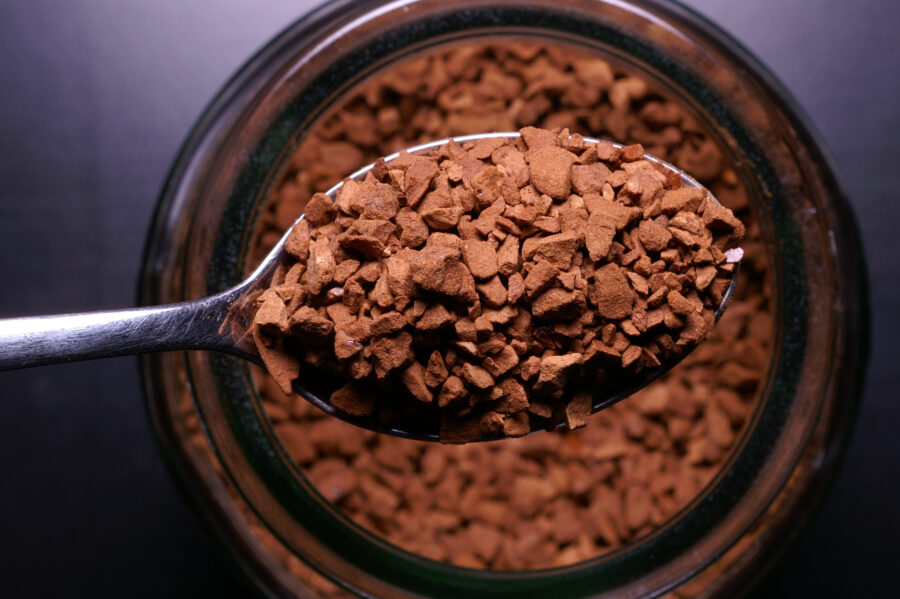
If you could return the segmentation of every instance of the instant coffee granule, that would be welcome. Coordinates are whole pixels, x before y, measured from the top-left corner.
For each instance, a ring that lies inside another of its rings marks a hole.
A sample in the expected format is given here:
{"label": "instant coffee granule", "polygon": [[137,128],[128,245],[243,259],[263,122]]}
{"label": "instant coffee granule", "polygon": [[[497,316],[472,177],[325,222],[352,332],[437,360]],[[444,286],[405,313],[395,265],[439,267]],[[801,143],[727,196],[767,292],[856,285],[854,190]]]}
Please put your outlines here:
{"label": "instant coffee granule", "polygon": [[[439,560],[476,568],[533,570],[594,558],[652,531],[695,498],[726,461],[754,409],[758,388],[768,366],[772,329],[766,258],[759,229],[735,170],[707,132],[678,105],[637,77],[574,49],[507,43],[438,52],[389,70],[350,95],[331,116],[317,124],[300,145],[261,222],[255,253],[260,260],[294,221],[312,194],[328,189],[349,172],[382,156],[413,144],[454,135],[534,126],[567,128],[584,135],[626,143],[641,143],[645,150],[691,173],[747,225],[738,294],[707,340],[670,373],[638,394],[592,417],[586,428],[564,433],[545,433],[493,443],[449,447],[377,435],[324,415],[299,396],[287,396],[261,368],[254,371],[266,411],[282,443],[320,492],[359,524],[403,548]],[[268,553],[324,597],[348,595],[313,572],[276,541],[234,492],[235,500]],[[695,597],[742,556],[738,549],[752,543],[753,533],[676,595]],[[185,394],[185,420],[199,449],[209,451],[189,399]]]}
{"label": "instant coffee granule", "polygon": [[331,404],[351,417],[369,417],[408,430],[439,430],[442,443],[463,443],[487,437],[526,435],[538,421],[543,429],[562,421],[570,430],[586,424],[595,400],[609,397],[690,351],[707,337],[736,265],[727,258],[744,233],[743,224],[704,190],[684,185],[681,175],[645,158],[642,146],[587,142],[579,134],[525,127],[517,139],[489,138],[461,144],[454,141],[415,155],[404,153],[389,163],[380,158],[363,181],[346,179],[334,198],[319,192],[308,201],[304,218],[293,227],[285,245],[288,256],[256,301],[254,340],[271,376],[288,395],[295,378],[311,377],[310,369],[327,370],[346,382],[330,393]]}

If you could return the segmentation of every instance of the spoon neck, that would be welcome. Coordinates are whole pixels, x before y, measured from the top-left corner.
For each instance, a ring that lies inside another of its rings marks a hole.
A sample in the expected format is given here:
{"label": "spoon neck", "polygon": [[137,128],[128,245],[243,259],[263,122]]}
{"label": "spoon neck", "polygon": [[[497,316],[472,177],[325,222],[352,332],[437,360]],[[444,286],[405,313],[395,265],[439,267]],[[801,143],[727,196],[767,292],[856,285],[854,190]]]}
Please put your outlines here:
{"label": "spoon neck", "polygon": [[230,335],[223,331],[234,294],[234,290],[197,300],[161,306],[83,313],[4,319],[0,320],[0,371],[48,364],[160,351],[191,349],[209,349],[244,355]]}

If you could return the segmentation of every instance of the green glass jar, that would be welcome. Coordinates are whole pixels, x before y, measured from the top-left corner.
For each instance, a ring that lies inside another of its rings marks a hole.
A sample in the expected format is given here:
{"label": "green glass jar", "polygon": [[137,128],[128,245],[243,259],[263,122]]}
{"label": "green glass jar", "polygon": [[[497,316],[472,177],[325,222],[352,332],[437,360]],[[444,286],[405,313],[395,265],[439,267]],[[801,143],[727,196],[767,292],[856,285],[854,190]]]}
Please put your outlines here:
{"label": "green glass jar", "polygon": [[[223,290],[244,277],[268,196],[303,137],[354,89],[397,63],[447,47],[515,39],[591,53],[638,75],[679,102],[716,139],[745,189],[765,243],[774,322],[771,357],[752,417],[724,466],[693,501],[653,532],[602,556],[565,567],[519,572],[492,572],[451,566],[408,553],[356,525],[315,490],[276,439],[246,365],[230,357],[199,352],[142,357],[149,412],[168,463],[185,494],[214,534],[263,593],[301,597],[314,592],[284,565],[287,556],[309,566],[346,589],[374,597],[656,596],[680,588],[685,594],[728,596],[760,575],[806,521],[832,477],[854,420],[868,344],[865,269],[853,217],[820,143],[784,89],[732,39],[694,13],[669,2],[596,0],[412,0],[401,2],[367,1],[333,2],[296,22],[249,61],[206,110],[181,150],[160,199],[145,258],[140,301],[155,304],[192,299]],[[279,542],[263,544],[254,530],[264,526]]]}

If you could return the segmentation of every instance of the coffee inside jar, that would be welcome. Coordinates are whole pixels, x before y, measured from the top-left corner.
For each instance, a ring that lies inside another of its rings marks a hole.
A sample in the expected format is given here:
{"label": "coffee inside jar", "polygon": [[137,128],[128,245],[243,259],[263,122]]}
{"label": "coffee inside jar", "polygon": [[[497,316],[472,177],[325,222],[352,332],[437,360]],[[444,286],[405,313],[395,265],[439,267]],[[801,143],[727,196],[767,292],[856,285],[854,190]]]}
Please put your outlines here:
{"label": "coffee inside jar", "polygon": [[[357,523],[398,546],[427,557],[467,567],[496,570],[527,570],[571,564],[602,555],[657,528],[690,503],[723,466],[754,409],[758,388],[769,359],[772,325],[765,259],[758,226],[736,172],[714,138],[684,107],[644,80],[583,51],[526,43],[502,43],[438,51],[379,73],[348,95],[327,117],[315,124],[295,151],[261,221],[254,254],[261,258],[289,227],[314,193],[326,190],[348,173],[380,156],[414,144],[450,136],[534,126],[557,128],[616,142],[642,144],[645,150],[691,173],[747,224],[741,282],[736,298],[704,344],[663,379],[625,401],[597,415],[582,430],[460,447],[438,446],[369,433],[321,413],[301,397],[287,397],[262,370],[254,373],[266,411],[284,447],[320,492]],[[283,549],[277,554],[298,576],[305,568]],[[255,528],[271,548],[278,544],[260,526]]]}

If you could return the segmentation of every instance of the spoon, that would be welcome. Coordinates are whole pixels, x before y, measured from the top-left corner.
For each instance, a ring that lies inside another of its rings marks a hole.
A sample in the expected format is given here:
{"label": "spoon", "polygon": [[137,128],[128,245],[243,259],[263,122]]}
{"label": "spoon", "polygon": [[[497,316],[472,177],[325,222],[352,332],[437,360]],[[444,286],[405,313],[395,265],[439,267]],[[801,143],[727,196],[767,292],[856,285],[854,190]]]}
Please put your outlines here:
{"label": "spoon", "polygon": [[[0,319],[0,371],[50,364],[162,351],[197,349],[229,353],[264,366],[253,345],[240,341],[253,321],[253,303],[259,291],[266,289],[277,267],[288,259],[284,248],[289,230],[245,281],[230,289],[215,295],[195,300],[160,306],[71,314]],[[418,430],[381,424],[375,418],[363,419],[353,417],[338,410],[329,402],[327,393],[313,391],[297,380],[294,390],[329,414],[376,432],[420,440],[439,441],[436,430]],[[591,412],[596,412],[636,392],[669,370],[688,354],[690,349],[677,359],[651,370],[633,384],[606,397],[595,397]],[[730,282],[715,313],[716,322],[721,317],[735,289],[742,250],[730,250],[729,261],[736,263]],[[644,158],[678,174],[686,186],[703,188],[696,180],[667,162],[645,154]],[[453,137],[454,142],[464,143],[486,138],[519,138],[517,131]],[[411,154],[439,147],[451,139],[444,139],[405,149]],[[349,178],[362,181],[375,163],[354,172]],[[327,195],[334,199],[342,182],[328,190]],[[396,159],[399,152],[385,157],[386,163]],[[596,139],[584,138],[587,143],[598,143]],[[621,144],[606,142],[620,148]]]}

